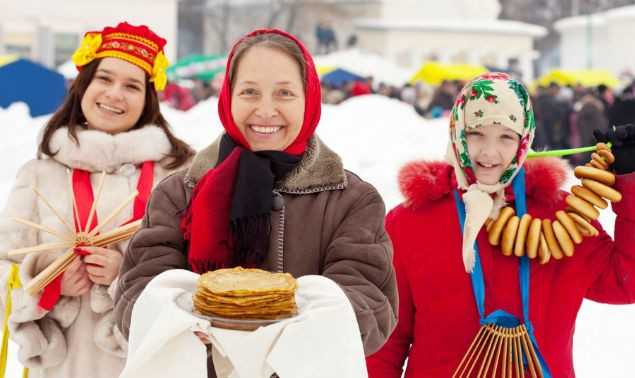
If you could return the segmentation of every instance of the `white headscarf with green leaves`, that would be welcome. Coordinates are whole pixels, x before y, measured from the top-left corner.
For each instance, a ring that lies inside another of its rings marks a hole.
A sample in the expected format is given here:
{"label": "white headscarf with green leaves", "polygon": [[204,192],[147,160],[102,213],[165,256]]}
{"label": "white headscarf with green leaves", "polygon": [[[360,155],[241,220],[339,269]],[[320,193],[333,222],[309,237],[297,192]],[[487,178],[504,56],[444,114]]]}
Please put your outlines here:
{"label": "white headscarf with green leaves", "polygon": [[[447,157],[449,161],[454,167],[458,188],[464,192],[462,197],[466,208],[466,219],[464,227],[462,252],[464,264],[467,272],[472,272],[474,265],[474,243],[478,234],[488,217],[496,218],[500,210],[505,204],[504,190],[510,183],[524,163],[535,134],[535,120],[528,92],[522,84],[503,73],[486,73],[472,80],[460,92],[451,111],[450,128],[450,140]],[[517,154],[501,176],[498,184],[490,185],[479,183],[476,179],[467,146],[466,130],[488,125],[498,125],[507,127],[520,135],[520,144]]]}

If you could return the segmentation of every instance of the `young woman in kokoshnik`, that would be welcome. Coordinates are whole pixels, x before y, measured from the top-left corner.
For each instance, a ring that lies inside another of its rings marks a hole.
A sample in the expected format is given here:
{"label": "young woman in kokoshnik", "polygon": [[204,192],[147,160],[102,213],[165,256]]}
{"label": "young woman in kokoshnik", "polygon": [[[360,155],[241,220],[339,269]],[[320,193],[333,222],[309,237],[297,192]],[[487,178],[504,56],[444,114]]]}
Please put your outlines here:
{"label": "young woman in kokoshnik", "polygon": [[[395,325],[396,313],[396,284],[391,262],[392,249],[384,227],[385,207],[379,194],[372,186],[344,169],[341,158],[315,135],[321,110],[319,80],[311,57],[301,42],[286,32],[266,29],[253,31],[235,43],[229,55],[226,77],[219,99],[218,109],[225,133],[208,147],[197,154],[189,170],[170,176],[153,191],[145,224],[131,242],[123,263],[116,301],[116,317],[121,330],[129,333],[132,308],[144,287],[152,278],[169,269],[188,269],[201,274],[218,268],[240,266],[288,272],[295,277],[318,274],[333,280],[345,291],[356,313],[366,355],[374,352],[383,344]],[[208,375],[217,376],[208,358]]]}
{"label": "young woman in kokoshnik", "polygon": [[[146,27],[121,23],[114,27],[105,27],[101,32],[88,32],[72,59],[80,70],[64,103],[48,122],[42,133],[39,149],[39,158],[28,162],[20,169],[0,222],[0,251],[4,251],[58,241],[57,236],[25,226],[11,219],[15,217],[37,223],[61,235],[93,228],[130,197],[136,189],[140,194],[99,232],[105,232],[119,226],[142,218],[151,188],[169,173],[189,162],[193,153],[187,145],[173,135],[160,111],[157,92],[164,87],[167,62],[162,50],[166,41]],[[75,259],[62,276],[52,282],[38,296],[30,296],[22,287],[13,291],[13,309],[9,321],[11,338],[19,346],[18,359],[38,377],[97,377],[110,378],[118,376],[125,363],[126,342],[115,326],[113,312],[114,289],[127,241],[106,247],[83,247],[74,251],[82,257]],[[21,261],[6,257],[1,261],[2,285],[6,284],[13,263],[18,262],[21,282],[25,285],[65,251],[27,254]],[[90,210],[98,194],[98,184],[101,180],[104,173],[102,190],[89,228],[88,223]],[[77,205],[77,217],[73,213],[73,196]]]}
{"label": "young woman in kokoshnik", "polygon": [[[604,303],[623,304],[635,302],[635,242],[635,163],[632,159],[635,148],[635,130],[620,127],[609,134],[615,159],[612,168],[616,173],[614,186],[622,195],[622,200],[611,205],[617,216],[614,241],[605,233],[592,211],[580,216],[592,206],[580,206],[578,195],[572,196],[560,189],[567,175],[565,163],[555,158],[526,159],[536,129],[527,89],[504,74],[492,73],[480,76],[466,85],[458,97],[451,114],[448,162],[418,162],[407,165],[400,172],[399,180],[405,201],[387,214],[386,226],[394,246],[394,260],[400,300],[398,325],[383,348],[366,360],[371,378],[401,378],[406,358],[405,378],[500,376],[573,377],[572,341],[577,313],[584,298]],[[592,164],[611,162],[607,149]],[[511,207],[520,218],[527,208],[525,220],[510,217]],[[591,198],[588,193],[576,186],[572,192]],[[606,171],[598,177],[613,176]]]}

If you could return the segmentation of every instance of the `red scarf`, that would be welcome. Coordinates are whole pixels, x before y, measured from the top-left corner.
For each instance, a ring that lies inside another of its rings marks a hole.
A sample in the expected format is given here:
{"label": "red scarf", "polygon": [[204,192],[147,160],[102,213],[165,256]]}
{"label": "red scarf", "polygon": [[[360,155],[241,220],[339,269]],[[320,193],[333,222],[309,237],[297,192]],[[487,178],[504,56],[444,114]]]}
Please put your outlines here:
{"label": "red scarf", "polygon": [[[201,178],[193,192],[191,202],[181,222],[181,226],[185,239],[189,240],[188,261],[193,271],[199,273],[226,266],[230,263],[232,248],[229,217],[233,189],[239,164],[240,149],[236,148],[227,158]],[[230,63],[235,53],[236,49],[245,38],[268,33],[279,34],[295,42],[302,52],[305,62],[305,111],[302,127],[298,136],[283,152],[293,155],[302,155],[305,151],[309,140],[314,133],[319,122],[321,111],[321,93],[320,84],[313,60],[305,46],[294,36],[278,29],[258,29],[244,36],[233,47],[229,55],[223,86],[219,96],[218,107],[219,116],[225,130],[234,142],[247,150],[251,150],[249,144],[234,122],[231,111],[231,100]]]}
{"label": "red scarf", "polygon": [[[89,231],[96,227],[98,223],[97,213],[94,214],[90,227],[86,228],[90,211],[94,201],[94,196],[92,186],[90,179],[90,172],[73,168],[72,175],[72,186],[77,208],[77,218],[76,219],[74,215],[76,232]],[[151,192],[154,179],[154,161],[145,161],[141,167],[141,171],[137,186],[138,194],[134,201],[132,218],[124,223],[125,224],[141,219],[144,215],[147,202]],[[41,308],[50,311],[59,300],[61,293],[61,284],[63,273],[62,273],[44,288],[42,295],[38,303]],[[81,256],[85,255],[78,248],[74,251]],[[79,218],[79,224],[76,222]]]}

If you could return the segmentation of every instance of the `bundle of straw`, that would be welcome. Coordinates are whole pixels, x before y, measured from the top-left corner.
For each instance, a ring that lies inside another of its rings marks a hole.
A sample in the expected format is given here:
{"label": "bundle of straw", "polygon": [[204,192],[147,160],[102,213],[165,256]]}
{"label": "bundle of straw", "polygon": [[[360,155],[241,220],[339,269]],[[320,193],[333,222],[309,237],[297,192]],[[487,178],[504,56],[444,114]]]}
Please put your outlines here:
{"label": "bundle of straw", "polygon": [[[86,246],[105,247],[131,238],[141,225],[141,220],[129,223],[98,235],[101,229],[108,224],[128,206],[138,194],[136,190],[102,221],[91,230],[89,228],[93,220],[96,210],[96,206],[101,196],[105,175],[103,171],[98,184],[97,194],[91,207],[85,229],[77,232],[36,188],[32,187],[34,192],[66,228],[68,232],[64,234],[42,225],[20,218],[11,218],[15,221],[38,230],[45,232],[57,237],[60,241],[42,244],[35,246],[8,251],[8,256],[13,257],[34,253],[48,252],[63,249],[67,251],[58,257],[35,277],[25,285],[25,290],[32,295],[36,295],[45,287],[66,270],[71,263],[78,257],[74,250],[78,247]],[[71,197],[73,201],[73,212],[76,224],[80,225],[78,209],[69,175],[69,186]]]}

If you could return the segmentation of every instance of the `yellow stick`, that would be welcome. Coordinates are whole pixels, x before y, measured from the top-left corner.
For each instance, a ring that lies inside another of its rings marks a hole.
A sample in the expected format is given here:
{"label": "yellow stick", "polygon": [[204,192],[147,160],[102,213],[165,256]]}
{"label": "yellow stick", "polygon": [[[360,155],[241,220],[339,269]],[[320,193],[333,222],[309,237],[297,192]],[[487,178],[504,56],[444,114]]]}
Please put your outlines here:
{"label": "yellow stick", "polygon": [[487,326],[484,326],[485,330],[485,336],[483,339],[483,343],[480,345],[475,354],[472,358],[472,361],[470,361],[470,368],[467,373],[465,377],[470,377],[472,372],[478,361],[484,346],[488,344],[492,335],[487,328]]}
{"label": "yellow stick", "polygon": [[40,290],[40,283],[44,281],[48,278],[50,274],[54,273],[59,267],[63,266],[69,256],[75,254],[73,250],[74,249],[70,249],[59,257],[54,260],[54,261],[31,280],[26,284],[25,289],[29,294],[33,295],[37,294]]}
{"label": "yellow stick", "polygon": [[525,338],[527,339],[527,343],[530,351],[531,356],[533,359],[535,363],[534,364],[537,368],[537,373],[539,378],[544,378],[542,367],[536,353],[528,333],[524,325],[521,325],[521,327],[525,332]]}
{"label": "yellow stick", "polygon": [[[128,236],[132,236],[141,226],[142,220],[138,220],[128,224],[109,231],[91,238],[92,243],[95,245],[99,244],[103,244],[110,239],[119,239],[124,238]],[[108,242],[109,245],[113,242]]]}
{"label": "yellow stick", "polygon": [[496,349],[495,356],[493,364],[493,368],[492,377],[496,377],[496,375],[498,368],[500,358],[501,350],[506,339],[505,337],[506,337],[504,333],[503,332],[504,328],[501,327],[499,330],[499,341],[498,345]]}
{"label": "yellow stick", "polygon": [[35,187],[31,187],[32,190],[49,209],[61,222],[61,223],[65,225],[70,233],[74,234],[75,230],[61,215],[50,203]]}
{"label": "yellow stick", "polygon": [[513,331],[513,338],[515,353],[515,363],[517,375],[518,378],[524,378],[524,368],[522,365],[522,359],[520,345],[517,333],[515,328]]}
{"label": "yellow stick", "polygon": [[62,240],[68,240],[68,236],[65,236],[60,234],[56,231],[48,227],[32,222],[28,220],[16,217],[11,217],[11,219],[15,221],[31,227],[45,232],[57,237]]}
{"label": "yellow stick", "polygon": [[478,374],[479,378],[481,376],[487,375],[491,361],[495,351],[498,347],[500,340],[499,328],[493,325],[490,329],[493,335],[482,363]]}
{"label": "yellow stick", "polygon": [[74,255],[67,257],[62,265],[56,270],[43,282],[41,284],[39,288],[41,290],[45,287],[47,286],[61,274],[67,270],[70,265],[78,256],[75,253]]}
{"label": "yellow stick", "polygon": [[31,281],[34,281],[32,291],[37,292],[41,291],[47,285],[57,276],[59,271],[64,269],[73,261],[76,256],[75,254],[65,254],[60,256],[59,256],[57,260],[52,263],[53,266],[51,270],[44,272],[44,274],[39,274]]}
{"label": "yellow stick", "polygon": [[136,189],[121,205],[111,212],[107,218],[98,224],[96,228],[92,230],[89,234],[90,237],[94,237],[98,232],[124,209],[128,204],[134,200],[138,193]]}
{"label": "yellow stick", "polygon": [[7,252],[8,256],[12,257],[24,255],[29,253],[51,251],[53,250],[66,249],[74,246],[74,241],[66,241],[64,242],[56,242],[41,244],[36,246],[17,249],[12,250]]}
{"label": "yellow stick", "polygon": [[480,344],[480,340],[483,334],[484,330],[485,327],[480,327],[480,328],[476,336],[472,342],[466,353],[457,367],[452,377],[453,378],[462,376],[463,370],[465,370],[465,367],[461,368],[464,363],[468,364],[469,360],[469,356],[472,354],[474,347]]}
{"label": "yellow stick", "polygon": [[81,226],[80,218],[79,217],[78,208],[73,188],[72,175],[70,170],[67,170],[67,174],[69,185],[68,187],[71,200],[72,204],[72,209],[77,228],[80,228]]}
{"label": "yellow stick", "polygon": [[[509,347],[509,335],[506,328],[505,330],[504,328],[503,333],[505,337],[503,340],[503,361],[501,371],[501,377],[504,378],[508,378],[510,377],[506,374],[507,372],[507,357],[511,352],[508,347]],[[511,359],[511,357],[508,358]]]}
{"label": "yellow stick", "polygon": [[532,378],[537,378],[536,372],[534,366],[534,362],[527,345],[525,335],[526,337],[526,332],[521,329],[521,333],[520,341],[523,348],[524,352],[530,372]]}
{"label": "yellow stick", "polygon": [[96,210],[97,203],[98,203],[101,196],[102,191],[105,177],[106,173],[105,171],[102,171],[99,182],[96,196],[91,207],[87,223],[85,227],[84,232],[89,232],[89,229],[92,223],[93,218]]}

